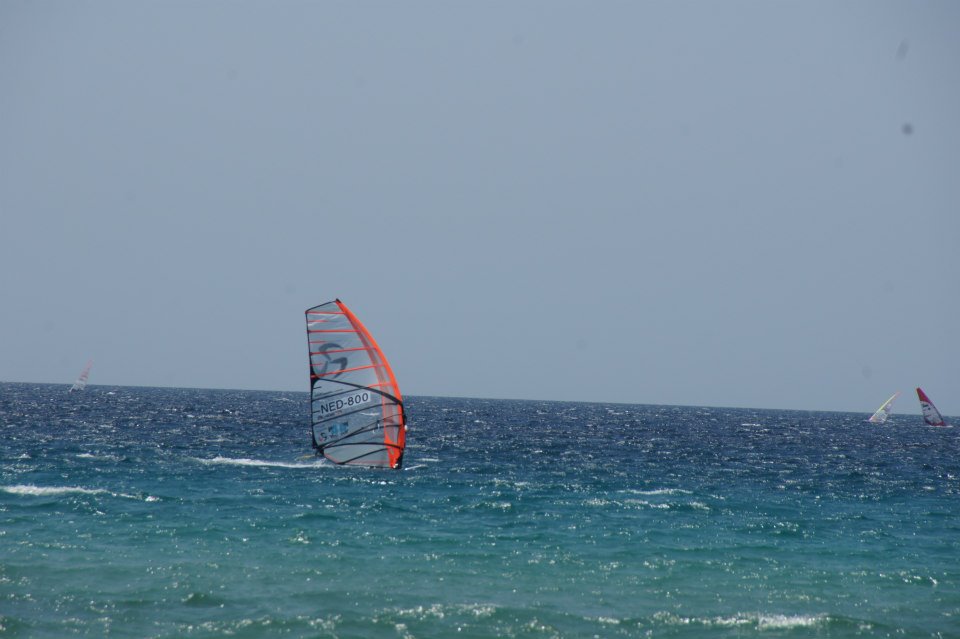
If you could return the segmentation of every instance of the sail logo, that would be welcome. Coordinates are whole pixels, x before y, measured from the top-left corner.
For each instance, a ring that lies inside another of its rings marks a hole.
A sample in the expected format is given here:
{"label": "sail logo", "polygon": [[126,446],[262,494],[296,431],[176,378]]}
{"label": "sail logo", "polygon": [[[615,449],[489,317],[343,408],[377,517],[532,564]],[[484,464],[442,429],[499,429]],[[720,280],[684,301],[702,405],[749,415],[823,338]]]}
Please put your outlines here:
{"label": "sail logo", "polygon": [[337,437],[346,434],[349,428],[348,423],[339,423],[331,426],[328,430],[329,435],[332,437]]}
{"label": "sail logo", "polygon": [[326,443],[331,440],[346,435],[349,430],[349,424],[345,422],[330,425],[323,431],[316,433],[316,440],[320,443]]}
{"label": "sail logo", "polygon": [[[344,356],[335,359],[331,357],[329,351],[333,350],[338,351],[342,350],[342,346],[338,344],[330,342],[321,346],[317,352],[325,358],[322,367],[317,368],[316,375],[321,376],[333,375],[331,377],[338,377],[343,370],[348,366],[348,358]],[[331,370],[332,365],[339,367]]]}
{"label": "sail logo", "polygon": [[318,408],[320,415],[333,414],[340,412],[347,408],[358,407],[370,401],[370,393],[365,391],[355,393],[344,398],[341,398],[320,404]]}

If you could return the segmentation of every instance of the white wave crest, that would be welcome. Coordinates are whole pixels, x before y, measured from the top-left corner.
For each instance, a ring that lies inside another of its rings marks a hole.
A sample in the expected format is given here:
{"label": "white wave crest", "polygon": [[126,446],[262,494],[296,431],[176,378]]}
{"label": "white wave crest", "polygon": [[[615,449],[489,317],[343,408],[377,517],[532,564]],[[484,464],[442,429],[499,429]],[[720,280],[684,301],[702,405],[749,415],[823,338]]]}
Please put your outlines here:
{"label": "white wave crest", "polygon": [[813,627],[819,625],[824,621],[825,617],[822,615],[760,615],[757,620],[758,629],[787,629],[794,628]]}
{"label": "white wave crest", "polygon": [[287,462],[241,458],[230,458],[218,456],[213,458],[194,458],[197,462],[207,465],[230,465],[260,467],[299,468],[317,468],[329,465],[321,460],[308,462]]}
{"label": "white wave crest", "polygon": [[81,459],[101,460],[106,461],[118,461],[122,458],[112,455],[97,455],[89,453],[81,453],[76,455],[76,458]]}
{"label": "white wave crest", "polygon": [[671,504],[665,503],[654,503],[646,500],[632,499],[628,499],[624,501],[624,503],[631,506],[638,506],[647,508],[667,510],[672,508]]}
{"label": "white wave crest", "polygon": [[397,614],[404,617],[411,617],[422,620],[430,618],[442,619],[449,616],[460,615],[481,619],[492,616],[497,610],[496,605],[484,603],[444,604],[435,603],[427,607],[421,605],[411,608],[396,610]]}
{"label": "white wave crest", "polygon": [[11,494],[35,496],[52,496],[68,494],[109,494],[109,491],[102,489],[90,489],[79,487],[46,487],[30,485],[13,485],[0,487],[4,491]]}
{"label": "white wave crest", "polygon": [[629,489],[619,492],[649,496],[668,495],[684,494],[685,495],[693,494],[692,491],[676,488],[665,488],[661,489],[644,490],[634,489]]}
{"label": "white wave crest", "polygon": [[808,628],[820,626],[829,618],[825,614],[800,615],[738,613],[731,617],[715,617],[711,618],[683,617],[670,612],[663,612],[654,613],[654,619],[667,625],[702,625],[708,627],[754,627],[758,630],[786,630],[798,628]]}
{"label": "white wave crest", "polygon": [[46,486],[24,485],[12,485],[10,486],[0,486],[0,490],[10,494],[26,496],[57,496],[73,494],[100,495],[109,495],[115,497],[120,497],[130,499],[141,499],[137,496],[121,493],[117,493],[103,489],[94,489],[72,486]]}

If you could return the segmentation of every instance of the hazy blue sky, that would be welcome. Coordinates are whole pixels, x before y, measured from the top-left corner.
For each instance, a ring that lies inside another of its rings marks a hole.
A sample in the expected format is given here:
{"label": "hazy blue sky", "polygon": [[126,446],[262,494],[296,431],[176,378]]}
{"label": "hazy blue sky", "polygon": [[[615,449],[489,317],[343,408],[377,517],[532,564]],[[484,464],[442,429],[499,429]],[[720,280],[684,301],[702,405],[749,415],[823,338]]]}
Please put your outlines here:
{"label": "hazy blue sky", "polygon": [[920,412],[912,388],[921,384],[945,414],[960,414],[960,2],[553,2],[99,2],[3,2],[0,8],[0,380],[71,383],[89,357],[94,358],[93,384],[307,390],[304,308],[339,297],[352,307],[386,350],[405,394],[871,411],[896,389],[904,391],[895,412]]}

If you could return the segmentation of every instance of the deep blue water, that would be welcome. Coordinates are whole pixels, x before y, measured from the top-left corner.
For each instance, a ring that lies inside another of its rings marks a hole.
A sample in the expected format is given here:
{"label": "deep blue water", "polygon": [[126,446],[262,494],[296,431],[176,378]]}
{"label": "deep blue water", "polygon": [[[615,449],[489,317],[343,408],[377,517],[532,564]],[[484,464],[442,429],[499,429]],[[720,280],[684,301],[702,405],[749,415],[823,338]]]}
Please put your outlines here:
{"label": "deep blue water", "polygon": [[0,637],[539,637],[960,637],[960,429],[925,427],[919,415],[897,415],[882,428],[863,423],[868,414],[413,397],[406,398],[410,424],[403,471],[335,467],[310,456],[307,394],[92,386],[77,395],[58,385],[0,384]]}

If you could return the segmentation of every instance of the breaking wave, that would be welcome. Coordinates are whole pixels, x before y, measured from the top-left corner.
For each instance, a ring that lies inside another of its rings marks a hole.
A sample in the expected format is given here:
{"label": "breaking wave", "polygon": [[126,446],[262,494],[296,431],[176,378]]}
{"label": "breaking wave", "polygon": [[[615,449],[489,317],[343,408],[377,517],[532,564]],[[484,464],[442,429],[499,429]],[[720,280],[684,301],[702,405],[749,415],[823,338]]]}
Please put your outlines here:
{"label": "breaking wave", "polygon": [[213,458],[193,458],[198,462],[207,465],[226,465],[260,467],[296,468],[315,468],[328,466],[330,465],[321,460],[306,462],[288,462],[242,458],[230,458],[218,456]]}
{"label": "breaking wave", "polygon": [[107,495],[131,499],[140,499],[140,497],[122,493],[117,493],[103,489],[92,489],[74,486],[52,486],[18,485],[12,485],[10,486],[0,486],[0,490],[13,495],[32,496],[57,496],[74,494],[95,495]]}

